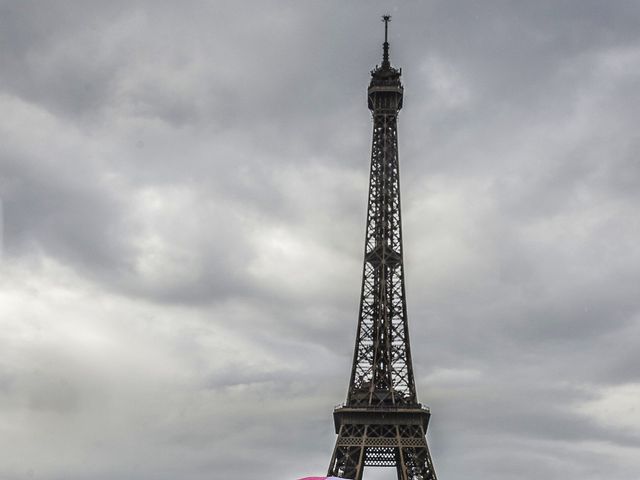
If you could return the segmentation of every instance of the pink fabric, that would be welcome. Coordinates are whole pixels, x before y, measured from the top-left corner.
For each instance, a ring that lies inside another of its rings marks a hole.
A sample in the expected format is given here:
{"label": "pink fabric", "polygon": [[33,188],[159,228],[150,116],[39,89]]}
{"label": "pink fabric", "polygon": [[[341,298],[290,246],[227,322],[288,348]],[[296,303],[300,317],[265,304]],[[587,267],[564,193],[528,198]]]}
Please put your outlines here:
{"label": "pink fabric", "polygon": [[342,480],[337,477],[333,477],[305,477],[298,480],[331,480],[333,479],[338,480]]}

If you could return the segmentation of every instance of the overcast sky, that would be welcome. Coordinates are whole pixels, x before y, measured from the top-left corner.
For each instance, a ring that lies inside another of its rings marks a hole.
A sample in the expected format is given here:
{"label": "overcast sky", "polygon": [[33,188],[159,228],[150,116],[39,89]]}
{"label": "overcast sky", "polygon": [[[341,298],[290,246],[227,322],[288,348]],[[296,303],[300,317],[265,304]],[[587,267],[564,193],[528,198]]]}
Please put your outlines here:
{"label": "overcast sky", "polygon": [[[335,439],[331,412],[345,398],[356,326],[362,264],[371,126],[365,98],[370,70],[381,60],[382,14],[390,11],[391,61],[402,69],[406,95],[399,130],[408,311],[419,400],[433,409],[428,441],[440,480],[637,480],[640,476],[640,131],[640,4],[636,1],[444,1],[415,2],[260,1],[252,2],[0,2],[0,183],[3,217],[3,258],[0,279],[0,480],[128,480],[293,479],[326,471]],[[366,479],[392,479],[394,470],[369,470]]]}

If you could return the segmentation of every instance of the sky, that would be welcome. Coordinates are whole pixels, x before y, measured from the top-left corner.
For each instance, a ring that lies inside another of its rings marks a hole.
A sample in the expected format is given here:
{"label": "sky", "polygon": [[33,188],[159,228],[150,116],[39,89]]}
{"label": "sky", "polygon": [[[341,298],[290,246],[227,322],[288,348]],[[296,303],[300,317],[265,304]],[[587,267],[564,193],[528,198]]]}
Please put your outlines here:
{"label": "sky", "polygon": [[[439,479],[637,480],[640,476],[640,187],[640,3],[633,1],[280,1],[224,2],[65,2],[0,1],[0,189],[2,228],[0,291],[0,480],[110,480],[293,479],[326,472],[335,439],[331,410],[345,399],[355,335],[362,265],[371,127],[365,96],[371,69],[381,61],[382,14],[390,13],[391,62],[402,69],[406,97],[398,121],[408,313],[418,397],[432,412],[428,440]],[[365,479],[394,479],[391,469],[366,469]]]}

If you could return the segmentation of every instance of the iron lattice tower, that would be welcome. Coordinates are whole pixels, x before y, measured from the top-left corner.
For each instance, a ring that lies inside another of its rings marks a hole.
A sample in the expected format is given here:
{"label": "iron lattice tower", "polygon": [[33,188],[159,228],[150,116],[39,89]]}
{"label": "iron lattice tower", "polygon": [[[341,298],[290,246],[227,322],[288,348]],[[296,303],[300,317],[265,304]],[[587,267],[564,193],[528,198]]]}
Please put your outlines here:
{"label": "iron lattice tower", "polygon": [[346,403],[333,411],[335,428],[338,435],[328,472],[329,476],[361,480],[365,466],[396,467],[398,480],[437,480],[425,436],[431,412],[417,401],[411,357],[407,319],[403,262],[397,133],[397,117],[403,102],[403,87],[400,81],[401,69],[392,68],[389,60],[388,25],[391,16],[384,16],[385,32],[382,63],[371,72],[372,77],[368,90],[368,105],[373,117],[373,133],[363,274],[358,326],[350,381]]}

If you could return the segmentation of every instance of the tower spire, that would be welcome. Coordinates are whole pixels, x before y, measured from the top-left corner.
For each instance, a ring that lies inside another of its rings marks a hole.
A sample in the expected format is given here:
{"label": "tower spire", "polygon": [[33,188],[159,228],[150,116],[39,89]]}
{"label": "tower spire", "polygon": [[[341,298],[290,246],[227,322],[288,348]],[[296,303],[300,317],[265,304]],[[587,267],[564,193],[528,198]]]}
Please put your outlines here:
{"label": "tower spire", "polygon": [[383,46],[383,60],[382,67],[390,67],[389,54],[388,31],[388,25],[391,20],[391,16],[387,14],[382,16],[382,20],[385,24],[385,40]]}

